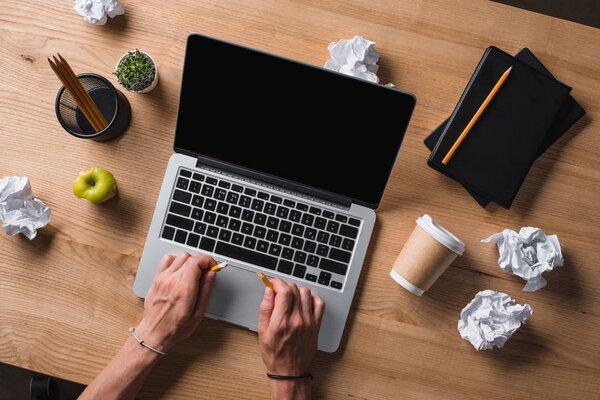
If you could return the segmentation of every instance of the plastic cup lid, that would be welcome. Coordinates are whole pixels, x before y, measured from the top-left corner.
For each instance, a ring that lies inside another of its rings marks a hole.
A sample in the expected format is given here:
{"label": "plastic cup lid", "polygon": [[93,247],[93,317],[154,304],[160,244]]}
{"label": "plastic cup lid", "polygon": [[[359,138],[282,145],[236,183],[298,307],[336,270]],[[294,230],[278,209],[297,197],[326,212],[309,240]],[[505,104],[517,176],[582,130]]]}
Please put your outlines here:
{"label": "plastic cup lid", "polygon": [[465,246],[461,240],[443,227],[435,222],[428,214],[425,214],[416,220],[417,224],[424,230],[440,243],[446,247],[459,255],[463,254]]}
{"label": "plastic cup lid", "polygon": [[407,290],[412,293],[418,296],[421,296],[424,292],[424,291],[411,283],[407,280],[401,275],[393,269],[390,272],[390,277]]}

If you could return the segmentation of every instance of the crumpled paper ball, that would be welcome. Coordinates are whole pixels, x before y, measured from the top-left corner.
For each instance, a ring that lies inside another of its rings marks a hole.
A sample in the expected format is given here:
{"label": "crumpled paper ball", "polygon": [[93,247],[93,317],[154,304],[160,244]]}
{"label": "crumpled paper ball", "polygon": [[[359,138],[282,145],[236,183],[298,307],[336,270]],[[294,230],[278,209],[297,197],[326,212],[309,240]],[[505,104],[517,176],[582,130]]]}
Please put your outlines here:
{"label": "crumpled paper ball", "polygon": [[522,227],[518,234],[514,231],[506,229],[481,241],[484,242],[497,242],[499,253],[498,265],[507,273],[518,276],[527,281],[523,291],[533,292],[545,286],[548,282],[541,276],[543,272],[552,270],[558,266],[562,266],[564,262],[562,255],[562,246],[558,240],[557,235],[546,236],[542,229],[533,227]]}
{"label": "crumpled paper ball", "polygon": [[521,325],[531,318],[533,312],[529,304],[519,305],[505,293],[488,290],[484,290],[476,294],[474,298],[461,312],[458,329],[462,338],[469,341],[476,350],[485,350],[493,348],[494,346],[503,347],[505,343]]}
{"label": "crumpled paper ball", "polygon": [[115,16],[124,14],[124,7],[122,3],[117,0],[74,0],[75,4],[74,8],[78,13],[84,17],[84,20],[92,24],[99,25],[104,25],[107,21],[107,17],[114,18]]}
{"label": "crumpled paper ball", "polygon": [[29,182],[29,178],[25,177],[9,176],[0,180],[0,220],[6,233],[12,236],[21,233],[31,240],[35,238],[37,230],[45,226],[49,223],[51,215],[49,207],[39,199],[35,199]]}
{"label": "crumpled paper ball", "polygon": [[[332,42],[328,47],[331,58],[325,63],[324,68],[332,70],[348,75],[367,80],[372,82],[379,83],[379,79],[377,75],[379,67],[377,64],[380,54],[374,49],[375,43],[365,39],[360,36],[356,36],[352,39],[343,39],[337,42]],[[385,86],[392,87],[391,83]]]}

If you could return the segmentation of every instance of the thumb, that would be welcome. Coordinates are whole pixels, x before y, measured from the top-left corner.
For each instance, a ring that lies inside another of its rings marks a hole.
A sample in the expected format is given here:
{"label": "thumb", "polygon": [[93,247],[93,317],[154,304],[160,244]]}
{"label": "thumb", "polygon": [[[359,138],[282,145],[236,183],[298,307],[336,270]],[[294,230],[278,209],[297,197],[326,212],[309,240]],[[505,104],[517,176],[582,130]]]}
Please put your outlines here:
{"label": "thumb", "polygon": [[258,332],[260,333],[265,331],[269,325],[270,319],[273,311],[274,305],[274,294],[273,290],[266,286],[263,299],[261,303],[259,311],[259,315]]}
{"label": "thumb", "polygon": [[202,276],[199,290],[193,317],[196,320],[200,320],[204,315],[206,311],[207,305],[214,283],[216,276],[216,272],[212,271],[208,271]]}

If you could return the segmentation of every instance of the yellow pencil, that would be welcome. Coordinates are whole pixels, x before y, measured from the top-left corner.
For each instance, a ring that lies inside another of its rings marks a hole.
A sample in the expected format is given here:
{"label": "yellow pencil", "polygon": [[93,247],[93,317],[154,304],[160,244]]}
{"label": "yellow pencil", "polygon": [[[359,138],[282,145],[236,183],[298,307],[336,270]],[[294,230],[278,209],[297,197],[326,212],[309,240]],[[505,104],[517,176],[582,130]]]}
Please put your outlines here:
{"label": "yellow pencil", "polygon": [[227,267],[228,263],[228,261],[226,261],[211,267],[210,271],[214,271],[216,272],[221,270],[226,267]]}
{"label": "yellow pencil", "polygon": [[267,277],[261,272],[257,271],[256,273],[261,280],[262,280],[264,284],[272,290],[275,291],[273,285]]}
{"label": "yellow pencil", "polygon": [[486,98],[477,111],[468,124],[464,129],[442,161],[442,164],[446,165],[453,155],[459,146],[490,102],[509,75],[512,69],[512,66],[506,70]]}

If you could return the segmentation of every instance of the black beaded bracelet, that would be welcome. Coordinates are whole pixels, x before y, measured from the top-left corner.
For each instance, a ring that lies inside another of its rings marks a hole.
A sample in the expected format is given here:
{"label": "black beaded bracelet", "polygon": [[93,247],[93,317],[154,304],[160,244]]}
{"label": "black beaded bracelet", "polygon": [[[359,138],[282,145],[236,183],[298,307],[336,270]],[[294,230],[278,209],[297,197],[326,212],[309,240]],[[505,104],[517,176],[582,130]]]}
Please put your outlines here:
{"label": "black beaded bracelet", "polygon": [[266,375],[270,378],[272,379],[283,380],[296,380],[310,378],[311,380],[313,379],[313,375],[309,373],[301,375],[295,376],[274,375],[274,374],[267,373]]}

